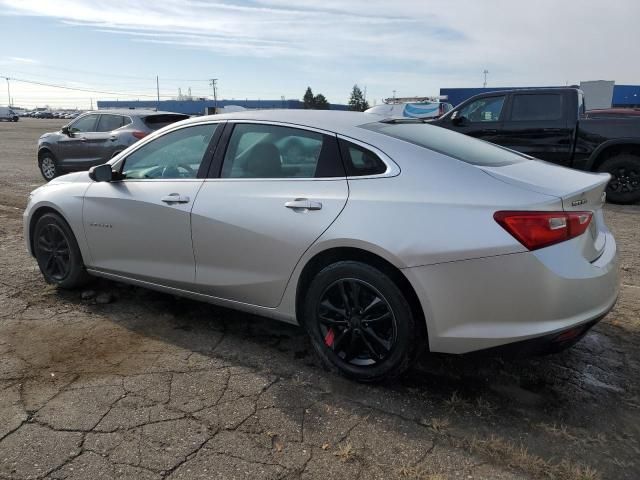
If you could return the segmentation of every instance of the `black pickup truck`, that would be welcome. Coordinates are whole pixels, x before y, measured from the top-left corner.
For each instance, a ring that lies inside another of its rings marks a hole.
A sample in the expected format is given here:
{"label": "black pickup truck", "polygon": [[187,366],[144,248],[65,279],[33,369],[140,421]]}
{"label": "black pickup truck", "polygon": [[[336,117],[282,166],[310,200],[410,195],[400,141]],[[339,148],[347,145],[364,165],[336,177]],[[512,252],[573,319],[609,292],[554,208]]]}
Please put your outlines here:
{"label": "black pickup truck", "polygon": [[640,201],[640,118],[586,118],[583,92],[576,88],[550,88],[501,91],[477,95],[462,103],[440,118],[429,123],[482,139],[546,161],[581,170],[610,173],[613,177],[607,188],[607,197],[610,202],[627,204]]}

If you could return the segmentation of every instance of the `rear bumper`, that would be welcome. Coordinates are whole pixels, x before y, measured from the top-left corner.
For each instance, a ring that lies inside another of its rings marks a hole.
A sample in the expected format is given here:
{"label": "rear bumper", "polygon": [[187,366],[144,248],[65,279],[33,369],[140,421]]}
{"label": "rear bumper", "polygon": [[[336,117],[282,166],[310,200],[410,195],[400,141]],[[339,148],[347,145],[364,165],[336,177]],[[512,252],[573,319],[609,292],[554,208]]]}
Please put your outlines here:
{"label": "rear bumper", "polygon": [[434,352],[465,353],[536,339],[549,339],[575,327],[585,326],[602,318],[615,304],[618,294],[618,263],[616,242],[607,231],[604,251],[596,261],[589,262],[582,256],[577,239],[533,252],[528,252],[404,269],[405,274],[414,287],[422,304],[427,322],[430,350]]}

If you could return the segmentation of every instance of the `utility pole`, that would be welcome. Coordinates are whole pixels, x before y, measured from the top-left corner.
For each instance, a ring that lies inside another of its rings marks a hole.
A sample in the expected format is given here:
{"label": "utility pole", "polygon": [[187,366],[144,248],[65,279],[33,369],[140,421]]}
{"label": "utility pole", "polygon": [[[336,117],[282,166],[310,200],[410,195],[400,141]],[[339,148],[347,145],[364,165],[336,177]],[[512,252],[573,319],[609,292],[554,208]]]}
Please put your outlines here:
{"label": "utility pole", "polygon": [[485,69],[483,72],[484,76],[484,81],[483,88],[486,88],[487,86],[487,76],[489,73],[489,71]]}
{"label": "utility pole", "polygon": [[393,100],[395,103],[396,91],[396,90],[393,90]]}
{"label": "utility pole", "polygon": [[8,105],[10,108],[12,104],[11,100],[10,89],[10,79],[9,77],[5,77],[7,83],[8,101]]}
{"label": "utility pole", "polygon": [[157,105],[156,110],[160,109],[159,108],[160,97],[159,92],[159,78],[157,74],[156,79],[157,99]]}
{"label": "utility pole", "polygon": [[90,98],[90,108],[91,106],[90,110],[93,110],[93,100],[94,99]]}
{"label": "utility pole", "polygon": [[214,99],[214,112],[217,113],[217,78],[212,78],[214,79],[210,79],[210,86],[212,86]]}

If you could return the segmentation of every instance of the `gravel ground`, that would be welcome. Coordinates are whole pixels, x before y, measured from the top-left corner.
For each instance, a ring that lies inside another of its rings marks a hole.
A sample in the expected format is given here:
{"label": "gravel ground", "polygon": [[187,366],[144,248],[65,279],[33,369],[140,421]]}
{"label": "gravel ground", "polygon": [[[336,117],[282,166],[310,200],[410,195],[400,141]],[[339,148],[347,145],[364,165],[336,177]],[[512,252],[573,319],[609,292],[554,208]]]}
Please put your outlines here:
{"label": "gravel ground", "polygon": [[20,218],[29,191],[42,182],[35,161],[35,143],[39,134],[60,127],[60,121],[24,119],[17,123],[0,123],[0,479],[48,478],[53,479],[329,478],[500,479],[638,479],[640,468],[640,282],[640,206],[606,206],[606,217],[617,238],[622,257],[622,293],[616,308],[574,348],[553,356],[513,360],[478,356],[426,355],[401,382],[366,387],[329,374],[319,366],[301,330],[269,320],[107,281],[97,281],[90,291],[59,291],[45,284],[34,261],[24,250]]}

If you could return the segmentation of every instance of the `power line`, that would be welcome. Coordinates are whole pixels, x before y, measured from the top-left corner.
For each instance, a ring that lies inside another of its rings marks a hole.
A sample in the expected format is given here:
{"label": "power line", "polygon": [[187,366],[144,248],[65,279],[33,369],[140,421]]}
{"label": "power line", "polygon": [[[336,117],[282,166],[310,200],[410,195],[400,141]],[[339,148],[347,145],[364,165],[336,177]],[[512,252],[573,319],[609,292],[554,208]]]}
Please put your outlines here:
{"label": "power line", "polygon": [[[118,74],[106,72],[100,72],[77,69],[71,68],[38,63],[36,67],[50,70],[61,71],[65,71],[75,73],[79,73],[104,77],[121,78],[126,79],[143,80],[147,81],[153,79],[153,75],[145,76],[132,75]],[[203,78],[196,79],[176,78],[169,78],[162,77],[163,79],[169,81],[192,82],[209,82],[209,79]]]}
{"label": "power line", "polygon": [[[11,77],[3,77],[14,81],[37,85],[74,91],[79,91],[91,93],[97,93],[109,95],[138,97],[156,98],[156,95],[126,92],[117,92],[101,90],[67,86],[37,81]],[[171,97],[171,95],[161,95],[165,97]]]}

